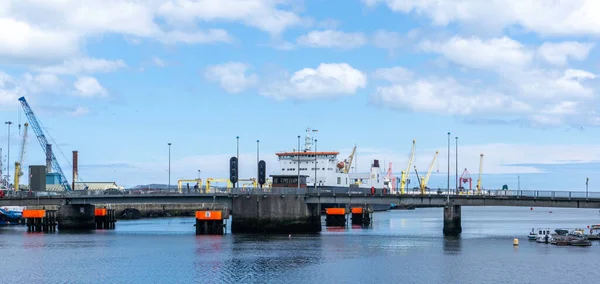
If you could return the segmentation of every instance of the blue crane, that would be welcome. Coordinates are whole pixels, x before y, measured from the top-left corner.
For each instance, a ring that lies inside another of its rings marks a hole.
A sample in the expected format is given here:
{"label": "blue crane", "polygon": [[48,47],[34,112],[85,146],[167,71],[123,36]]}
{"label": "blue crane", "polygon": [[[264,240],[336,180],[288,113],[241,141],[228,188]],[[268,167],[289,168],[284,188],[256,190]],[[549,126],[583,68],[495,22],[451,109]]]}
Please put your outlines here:
{"label": "blue crane", "polygon": [[[30,123],[32,128],[36,135],[38,140],[41,145],[44,152],[47,156],[46,147],[48,142],[38,121],[33,111],[27,102],[24,97],[20,97],[19,100]],[[51,159],[52,167],[54,171],[60,174],[60,183],[65,191],[72,191],[71,187],[58,162],[53,152],[51,154]]]}

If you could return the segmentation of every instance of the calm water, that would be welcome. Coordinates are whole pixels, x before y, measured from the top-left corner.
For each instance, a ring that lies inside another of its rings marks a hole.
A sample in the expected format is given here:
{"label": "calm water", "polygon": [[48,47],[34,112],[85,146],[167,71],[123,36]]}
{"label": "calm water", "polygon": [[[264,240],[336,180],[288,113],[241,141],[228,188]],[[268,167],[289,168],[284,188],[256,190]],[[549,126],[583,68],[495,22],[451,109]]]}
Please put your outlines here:
{"label": "calm water", "polygon": [[[600,277],[600,242],[595,241],[591,247],[559,247],[527,241],[526,236],[532,227],[571,228],[600,224],[599,210],[574,209],[512,208],[490,207],[463,207],[463,235],[459,238],[443,238],[442,233],[442,208],[374,213],[374,228],[323,229],[322,233],[314,235],[272,236],[230,235],[220,236],[194,236],[193,217],[126,221],[118,221],[116,230],[79,234],[56,233],[48,234],[30,234],[22,227],[0,228],[1,269],[0,283],[267,283],[537,283],[596,282]],[[514,248],[511,242],[516,237],[520,239],[520,247]]]}

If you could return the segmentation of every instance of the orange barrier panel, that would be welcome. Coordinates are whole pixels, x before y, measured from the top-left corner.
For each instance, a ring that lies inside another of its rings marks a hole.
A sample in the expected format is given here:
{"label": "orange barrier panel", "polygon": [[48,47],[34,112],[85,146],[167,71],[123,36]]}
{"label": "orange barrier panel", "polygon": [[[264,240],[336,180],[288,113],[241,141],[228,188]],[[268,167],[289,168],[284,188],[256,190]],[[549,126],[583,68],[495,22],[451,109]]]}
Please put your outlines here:
{"label": "orange barrier panel", "polygon": [[45,217],[45,211],[47,210],[39,210],[25,209],[24,211],[23,209],[22,216],[24,218],[41,218]]}
{"label": "orange barrier panel", "polygon": [[196,213],[195,215],[197,220],[222,220],[222,212],[220,211],[196,211]]}
{"label": "orange barrier panel", "polygon": [[346,213],[346,212],[345,208],[326,208],[326,214],[329,215],[345,215]]}
{"label": "orange barrier panel", "polygon": [[363,208],[361,207],[354,207],[356,208],[352,208],[352,213],[355,214],[362,214],[363,212]]}
{"label": "orange barrier panel", "polygon": [[106,216],[107,210],[108,209],[102,208],[96,208],[94,214],[95,212],[95,216]]}

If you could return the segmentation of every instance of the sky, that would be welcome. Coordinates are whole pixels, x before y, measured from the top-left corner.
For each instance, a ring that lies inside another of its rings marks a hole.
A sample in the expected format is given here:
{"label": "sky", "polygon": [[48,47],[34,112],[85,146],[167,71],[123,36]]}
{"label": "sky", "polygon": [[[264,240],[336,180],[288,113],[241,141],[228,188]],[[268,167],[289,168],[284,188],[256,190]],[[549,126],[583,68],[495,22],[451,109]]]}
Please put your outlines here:
{"label": "sky", "polygon": [[[379,159],[386,171],[389,163],[397,176],[406,165],[414,139],[416,143],[415,165],[421,174],[427,171],[436,150],[440,150],[430,185],[446,187],[448,164],[454,185],[458,159],[458,176],[467,168],[475,183],[479,170],[480,154],[484,154],[482,171],[484,188],[508,187],[537,190],[585,190],[585,179],[590,177],[590,190],[599,179],[600,145],[596,144],[600,122],[599,92],[600,52],[597,43],[600,33],[600,2],[593,0],[552,1],[544,0],[436,0],[303,0],[174,0],[168,1],[146,0],[2,0],[0,10],[0,120],[15,123],[0,132],[4,168],[10,136],[10,174],[14,173],[14,161],[19,158],[25,116],[17,98],[25,96],[44,128],[66,176],[71,181],[71,151],[79,150],[80,181],[112,181],[125,186],[170,182],[175,185],[178,179],[228,178],[228,159],[236,154],[239,135],[240,177],[255,177],[257,146],[270,174],[279,172],[275,152],[296,149],[298,135],[305,136],[307,128],[315,129],[318,150],[339,151],[342,159],[357,145],[356,171],[367,172],[373,159]],[[45,165],[44,153],[31,130],[23,165]]]}

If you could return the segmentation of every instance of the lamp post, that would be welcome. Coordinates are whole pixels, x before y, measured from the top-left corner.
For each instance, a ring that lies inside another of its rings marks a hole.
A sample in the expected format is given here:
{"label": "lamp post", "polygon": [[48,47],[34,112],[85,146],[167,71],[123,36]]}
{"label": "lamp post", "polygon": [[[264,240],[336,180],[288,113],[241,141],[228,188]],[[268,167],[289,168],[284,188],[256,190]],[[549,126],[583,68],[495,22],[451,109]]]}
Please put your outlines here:
{"label": "lamp post", "polygon": [[[238,166],[239,168],[239,136],[236,136],[236,157]],[[233,185],[235,189],[236,188],[238,187],[238,182],[236,181],[237,182]],[[239,169],[237,174],[238,176],[239,178]]]}
{"label": "lamp post", "polygon": [[455,164],[456,162],[455,169],[455,178],[456,182],[455,193],[458,193],[459,184],[458,175],[458,138],[456,135],[455,140],[456,149],[455,152]]}
{"label": "lamp post", "polygon": [[258,167],[259,159],[259,140],[256,140],[257,144],[257,179],[258,181],[259,173],[259,165]]}
{"label": "lamp post", "polygon": [[315,166],[314,164],[315,170],[315,177],[314,181],[315,185],[315,194],[317,191],[317,162],[318,164],[317,155],[317,139],[314,140],[315,144]]}
{"label": "lamp post", "polygon": [[588,198],[588,188],[589,178],[586,178],[586,201]]}
{"label": "lamp post", "polygon": [[169,166],[168,173],[169,171],[168,177],[169,175],[168,180],[168,191],[170,191],[170,187],[171,181],[170,183],[171,175],[171,147],[172,143],[168,143],[169,149]]}
{"label": "lamp post", "polygon": [[449,131],[448,134],[448,162],[447,179],[447,204],[449,204],[449,190],[450,172],[450,137],[451,133]]}
{"label": "lamp post", "polygon": [[297,180],[298,181],[297,185],[298,191],[300,188],[300,135],[297,136],[298,140],[298,145],[297,152],[298,150],[297,157],[298,157],[297,160],[298,161],[297,168],[298,169],[297,172],[298,173]]}
{"label": "lamp post", "polygon": [[10,182],[10,126],[14,123],[11,121],[6,121],[5,124],[8,125],[8,134],[7,139],[8,137],[8,143],[7,166],[6,165],[7,172],[7,176],[6,181],[7,187],[9,186]]}

